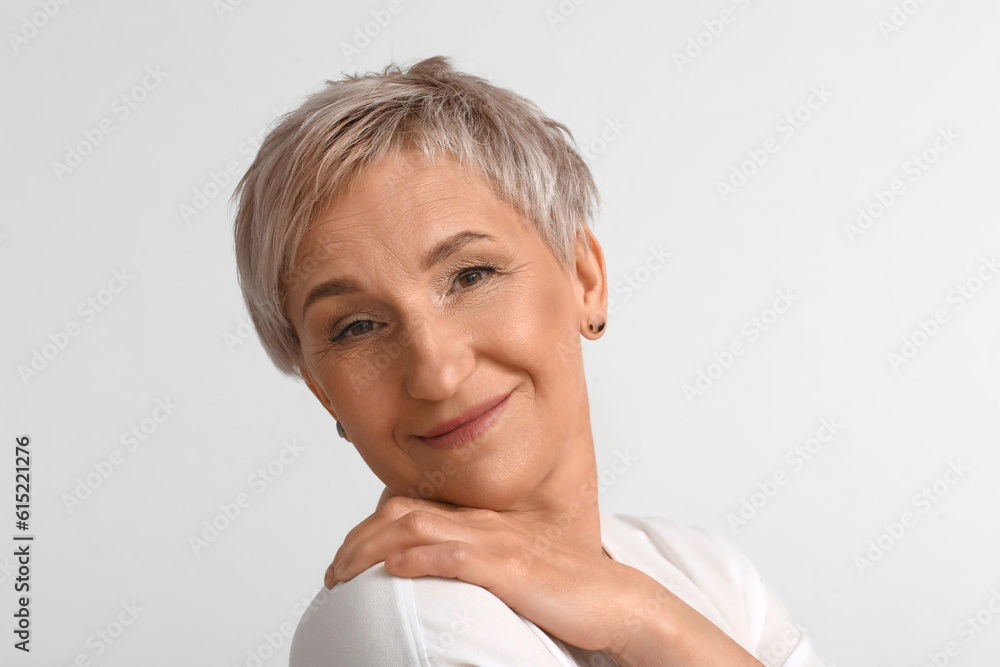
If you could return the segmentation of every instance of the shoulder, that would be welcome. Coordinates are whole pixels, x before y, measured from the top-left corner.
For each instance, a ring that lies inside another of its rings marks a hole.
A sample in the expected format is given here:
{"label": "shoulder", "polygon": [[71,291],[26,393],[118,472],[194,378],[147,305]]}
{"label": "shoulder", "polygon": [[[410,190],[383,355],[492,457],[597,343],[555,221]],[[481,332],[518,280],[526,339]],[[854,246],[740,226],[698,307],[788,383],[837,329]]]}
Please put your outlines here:
{"label": "shoulder", "polygon": [[350,581],[337,584],[332,590],[322,587],[300,620],[292,640],[289,667],[314,667],[339,664],[363,664],[366,653],[377,647],[370,644],[379,635],[385,640],[377,645],[379,657],[384,659],[386,664],[425,664],[412,661],[418,650],[412,643],[412,635],[400,622],[409,618],[408,614],[400,612],[399,604],[404,597],[380,565],[367,570]]}
{"label": "shoulder", "polygon": [[291,644],[290,667],[324,667],[353,664],[413,665],[419,666],[472,664],[483,665],[525,664],[562,665],[558,660],[559,647],[545,633],[513,611],[486,589],[457,580],[434,577],[402,578],[391,575],[380,562],[348,582],[339,583],[331,590],[322,588],[299,622]]}
{"label": "shoulder", "polygon": [[647,541],[650,549],[671,564],[700,588],[722,592],[726,589],[731,592],[737,590],[752,598],[760,594],[761,577],[751,561],[727,539],[702,528],[662,517],[621,515],[610,515],[610,519],[619,527],[619,533],[625,532],[633,543],[637,540]]}

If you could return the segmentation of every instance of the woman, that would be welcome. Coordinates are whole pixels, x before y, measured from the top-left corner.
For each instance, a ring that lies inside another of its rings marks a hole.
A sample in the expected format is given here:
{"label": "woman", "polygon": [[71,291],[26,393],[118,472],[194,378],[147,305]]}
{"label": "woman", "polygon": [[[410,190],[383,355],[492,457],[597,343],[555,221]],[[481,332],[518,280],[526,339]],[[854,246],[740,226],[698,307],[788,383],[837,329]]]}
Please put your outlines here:
{"label": "woman", "polygon": [[334,665],[819,665],[809,645],[742,554],[705,532],[662,519],[602,514],[597,503],[597,471],[579,336],[596,341],[606,329],[607,285],[603,251],[587,225],[599,198],[589,170],[567,140],[569,132],[527,100],[453,68],[440,56],[412,66],[330,83],[283,119],[266,140],[237,190],[236,251],[243,294],[263,345],[280,371],[301,377],[386,488],[373,514],[349,533],[326,574],[326,585],[299,624],[291,650],[292,666]]}

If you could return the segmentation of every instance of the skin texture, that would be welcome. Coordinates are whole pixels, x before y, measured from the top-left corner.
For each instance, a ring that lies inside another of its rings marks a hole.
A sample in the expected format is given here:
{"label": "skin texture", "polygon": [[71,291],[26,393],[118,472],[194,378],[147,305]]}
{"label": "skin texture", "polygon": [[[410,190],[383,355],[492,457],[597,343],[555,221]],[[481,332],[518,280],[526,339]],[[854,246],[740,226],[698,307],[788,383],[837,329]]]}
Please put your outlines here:
{"label": "skin texture", "polygon": [[[481,585],[548,633],[582,648],[608,651],[621,665],[757,665],[756,661],[720,631],[646,574],[602,556],[595,459],[580,338],[596,339],[602,334],[589,326],[605,321],[607,300],[606,268],[600,246],[585,225],[576,239],[574,268],[563,267],[527,220],[495,194],[478,173],[440,155],[432,164],[416,153],[404,151],[367,169],[354,185],[313,222],[299,248],[285,306],[301,341],[303,378],[386,488],[374,513],[349,533],[327,573],[326,586],[350,579],[380,561],[396,576],[443,576]],[[457,450],[433,449],[419,436],[479,403],[510,395],[491,428]],[[491,239],[474,239],[428,265],[434,246],[460,232],[489,235]],[[331,280],[353,281],[355,291],[328,289],[303,310],[310,292]],[[664,609],[662,616],[634,619],[650,597]]]}

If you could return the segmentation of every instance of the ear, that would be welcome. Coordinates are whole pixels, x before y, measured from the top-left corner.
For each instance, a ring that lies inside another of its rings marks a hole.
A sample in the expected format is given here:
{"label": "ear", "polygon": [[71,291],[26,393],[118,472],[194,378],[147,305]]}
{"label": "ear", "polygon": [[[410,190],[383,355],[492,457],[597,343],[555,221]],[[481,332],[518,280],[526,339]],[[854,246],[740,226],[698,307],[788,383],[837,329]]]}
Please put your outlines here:
{"label": "ear", "polygon": [[310,390],[316,397],[327,411],[337,420],[337,418],[328,396],[322,388],[315,383],[306,369],[300,366],[299,371],[302,378]]}
{"label": "ear", "polygon": [[575,253],[577,289],[581,311],[581,333],[592,340],[599,337],[603,328],[591,330],[590,326],[592,322],[596,324],[606,323],[607,303],[608,298],[606,268],[603,250],[589,226],[585,224],[577,231],[575,247]]}

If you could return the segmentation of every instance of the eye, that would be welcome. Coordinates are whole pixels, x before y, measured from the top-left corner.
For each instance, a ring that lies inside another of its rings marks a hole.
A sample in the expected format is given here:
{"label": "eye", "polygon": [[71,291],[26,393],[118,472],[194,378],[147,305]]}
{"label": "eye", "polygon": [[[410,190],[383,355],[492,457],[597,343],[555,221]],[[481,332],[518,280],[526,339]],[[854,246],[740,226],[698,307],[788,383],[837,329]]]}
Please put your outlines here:
{"label": "eye", "polygon": [[337,342],[347,338],[362,336],[376,330],[384,325],[371,320],[363,319],[359,319],[348,323],[332,334],[328,337],[330,342]]}
{"label": "eye", "polygon": [[[346,342],[352,338],[359,338],[385,327],[384,323],[368,319],[358,319],[351,321],[330,332],[327,337],[330,343]],[[477,286],[498,272],[497,267],[488,264],[464,268],[455,277],[453,281],[453,291],[465,291]]]}
{"label": "eye", "polygon": [[495,273],[495,267],[489,266],[476,266],[464,270],[457,275],[454,282],[456,289],[461,290],[470,288],[482,282],[487,279],[488,275]]}

